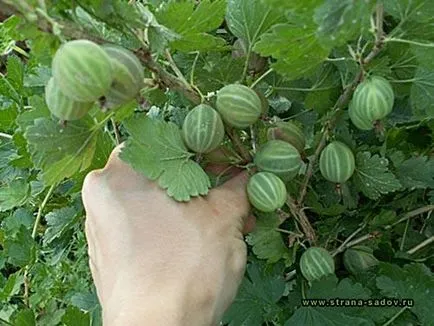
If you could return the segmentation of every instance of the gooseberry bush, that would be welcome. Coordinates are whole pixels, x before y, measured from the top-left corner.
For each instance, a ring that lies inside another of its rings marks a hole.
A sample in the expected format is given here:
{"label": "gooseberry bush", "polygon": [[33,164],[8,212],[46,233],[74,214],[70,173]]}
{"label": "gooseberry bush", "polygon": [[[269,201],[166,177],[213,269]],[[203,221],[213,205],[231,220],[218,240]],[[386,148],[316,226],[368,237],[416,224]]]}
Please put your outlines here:
{"label": "gooseberry bush", "polygon": [[249,248],[246,274],[236,299],[225,315],[221,324],[235,326],[290,325],[434,325],[433,233],[434,187],[434,2],[430,0],[305,0],[129,0],[0,0],[0,325],[101,325],[101,310],[90,275],[83,225],[85,217],[80,192],[85,175],[91,170],[103,167],[115,145],[125,142],[120,158],[157,183],[179,205],[206,194],[229,178],[230,170],[246,170],[251,175],[246,190],[257,220],[256,229],[245,237]]}

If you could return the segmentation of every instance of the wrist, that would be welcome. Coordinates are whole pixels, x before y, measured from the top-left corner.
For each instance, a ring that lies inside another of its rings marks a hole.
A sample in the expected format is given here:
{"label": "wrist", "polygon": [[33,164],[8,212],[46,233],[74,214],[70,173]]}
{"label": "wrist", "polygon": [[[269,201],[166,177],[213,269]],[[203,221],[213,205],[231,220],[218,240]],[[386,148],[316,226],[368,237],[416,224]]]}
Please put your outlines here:
{"label": "wrist", "polygon": [[122,293],[128,294],[128,298],[121,295],[113,296],[111,300],[103,308],[103,325],[106,326],[140,326],[144,325],[153,326],[204,326],[213,325],[212,317],[202,305],[186,300],[189,297],[185,295],[185,291],[176,291],[175,287],[161,289],[158,293],[151,291],[147,293],[133,293],[136,291],[123,289]]}

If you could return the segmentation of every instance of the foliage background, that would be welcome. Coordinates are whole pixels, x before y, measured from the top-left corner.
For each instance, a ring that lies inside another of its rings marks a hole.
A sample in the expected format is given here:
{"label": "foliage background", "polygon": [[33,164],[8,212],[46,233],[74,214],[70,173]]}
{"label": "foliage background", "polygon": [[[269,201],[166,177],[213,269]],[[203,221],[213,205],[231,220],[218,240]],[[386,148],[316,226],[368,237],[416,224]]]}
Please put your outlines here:
{"label": "foliage background", "polygon": [[[282,214],[258,214],[258,227],[247,239],[249,246],[249,264],[238,297],[223,319],[228,325],[434,325],[433,235],[434,183],[433,133],[434,125],[434,3],[429,0],[354,1],[350,0],[222,0],[184,1],[29,0],[10,1],[0,0],[0,213],[0,323],[7,325],[101,325],[100,309],[88,268],[87,249],[83,231],[84,214],[80,193],[83,178],[90,170],[102,167],[115,144],[129,137],[131,148],[150,131],[141,129],[144,113],[158,121],[169,120],[180,126],[188,109],[203,99],[213,101],[215,92],[226,84],[238,82],[256,86],[266,97],[270,107],[268,116],[251,130],[238,134],[243,149],[264,143],[264,130],[274,116],[297,121],[303,128],[307,140],[305,167],[289,186],[290,198]],[[112,113],[102,113],[96,105],[89,116],[64,128],[50,114],[44,102],[44,87],[51,74],[51,59],[62,41],[85,37],[100,43],[113,42],[134,50],[146,69],[152,85],[143,90],[141,98]],[[397,97],[393,112],[383,121],[384,130],[360,132],[349,121],[346,108],[353,91],[366,72],[383,76],[392,83]],[[328,140],[341,140],[351,147],[357,158],[356,174],[338,191],[320,176],[316,162],[320,152]],[[301,253],[310,243],[325,247],[336,256],[336,274],[309,285],[300,275],[298,264]],[[338,308],[302,307],[303,298],[380,298],[385,297],[414,299],[415,305],[409,308],[342,307]],[[342,263],[342,252],[357,244],[370,246],[380,263],[375,269],[355,275],[348,272]],[[126,159],[145,174],[156,168],[161,157],[156,154],[156,160],[144,163],[133,156]],[[244,41],[244,50],[233,50],[236,38]],[[182,185],[183,180],[174,178],[170,186]]]}

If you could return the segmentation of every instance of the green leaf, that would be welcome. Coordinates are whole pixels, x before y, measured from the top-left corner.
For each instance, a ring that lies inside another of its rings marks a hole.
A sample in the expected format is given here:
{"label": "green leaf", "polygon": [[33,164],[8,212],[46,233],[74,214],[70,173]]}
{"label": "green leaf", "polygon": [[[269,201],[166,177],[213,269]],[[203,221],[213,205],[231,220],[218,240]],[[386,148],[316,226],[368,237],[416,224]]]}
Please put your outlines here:
{"label": "green leaf", "polygon": [[24,278],[21,271],[16,272],[9,275],[7,281],[4,285],[2,289],[0,289],[0,302],[9,301],[11,297],[19,293],[24,282]]}
{"label": "green leaf", "polygon": [[282,309],[276,304],[283,294],[285,289],[285,284],[280,274],[279,267],[276,267],[271,271],[266,272],[264,267],[256,263],[249,263],[247,267],[246,275],[239,289],[237,297],[231,307],[227,310],[222,322],[231,326],[245,325],[252,326],[261,326],[266,320],[271,321],[274,316]]}
{"label": "green leaf", "polygon": [[193,154],[188,151],[183,142],[179,128],[174,123],[154,120],[142,115],[130,118],[125,122],[125,126],[131,136],[120,154],[120,158],[131,165],[134,169],[141,172],[151,180],[157,180],[160,187],[167,190],[168,195],[179,201],[188,201],[192,196],[206,195],[210,186],[210,181],[208,177],[201,167],[197,163],[192,160]]}
{"label": "green leaf", "polygon": [[[14,126],[15,122],[15,120],[18,114],[17,107],[16,105],[10,105],[2,110],[1,105],[0,103],[0,131],[1,129],[4,133],[5,132],[9,130]],[[1,99],[0,102],[1,104]]]}
{"label": "green leaf", "polygon": [[189,1],[177,2],[173,1],[166,3],[166,5],[156,13],[157,20],[165,26],[173,30],[181,36],[181,38],[173,41],[171,44],[174,48],[186,52],[198,50],[207,50],[221,47],[225,44],[224,40],[206,33],[210,32],[218,28],[223,23],[226,6],[226,0],[206,0],[201,2],[195,7],[194,1]]}
{"label": "green leaf", "polygon": [[55,210],[45,215],[45,219],[47,223],[47,227],[44,235],[43,242],[44,246],[48,245],[54,240],[63,236],[65,232],[73,226],[75,222],[75,217],[77,216],[77,212],[74,208],[68,207],[62,207],[61,209]]}
{"label": "green leaf", "polygon": [[322,4],[323,0],[307,0],[303,1],[295,0],[263,0],[263,2],[270,6],[279,10],[288,10],[294,13],[299,14],[311,13],[318,5]]}
{"label": "green leaf", "polygon": [[431,0],[389,0],[384,2],[384,7],[386,12],[403,21],[409,21],[413,20],[419,22],[426,23],[432,21],[434,18],[434,6]]}
{"label": "green leaf", "polygon": [[214,91],[221,88],[226,85],[234,83],[239,79],[243,72],[244,58],[234,58],[230,55],[224,56],[218,53],[209,53],[209,54],[199,59],[197,65],[198,65],[194,73],[194,82],[204,93]]}
{"label": "green leaf", "polygon": [[431,158],[423,156],[413,157],[403,162],[398,166],[397,173],[399,179],[403,186],[410,189],[418,188],[422,189],[429,188],[434,188],[434,158]]}
{"label": "green leaf", "polygon": [[34,326],[36,325],[36,321],[34,312],[30,309],[27,308],[22,310],[16,315],[14,323],[14,326]]}
{"label": "green leaf", "polygon": [[16,266],[23,267],[31,262],[35,257],[35,253],[36,249],[35,247],[35,243],[31,235],[29,230],[23,226],[21,226],[17,234],[11,237],[6,238],[5,245],[5,250],[8,257],[8,261],[12,264]]}
{"label": "green leaf", "polygon": [[363,192],[364,195],[374,200],[380,198],[381,194],[385,194],[399,190],[401,187],[400,183],[393,174],[388,169],[389,160],[385,158],[382,158],[376,154],[372,156],[370,152],[358,152],[356,159],[356,170],[353,177],[355,183],[359,190]]}
{"label": "green leaf", "polygon": [[415,115],[422,117],[427,117],[434,118],[434,70],[425,68],[420,66],[415,73],[413,85],[411,89],[411,99],[413,111]]}
{"label": "green leaf", "polygon": [[23,88],[24,72],[24,66],[20,59],[18,57],[14,56],[9,56],[8,59],[6,68],[7,70],[7,79],[10,84],[16,91],[16,92],[21,93]]}
{"label": "green leaf", "polygon": [[285,323],[285,326],[299,325],[322,326],[346,326],[350,325],[355,326],[374,326],[374,323],[362,318],[348,316],[331,310],[325,311],[316,310],[311,308],[306,307],[302,307],[297,309],[290,319]]}
{"label": "green leaf", "polygon": [[333,300],[337,298],[345,300],[346,299],[369,299],[371,292],[358,283],[354,283],[348,278],[344,279],[339,282],[335,274],[320,280],[312,282],[312,285],[306,295],[306,299],[301,299],[302,307],[296,310],[292,317],[285,323],[285,326],[296,325],[305,325],[320,326],[324,325],[333,326],[356,325],[363,326],[375,326],[374,322],[364,316],[364,307],[348,307],[337,304],[333,304]]}
{"label": "green leaf", "polygon": [[29,110],[23,110],[18,116],[16,120],[17,123],[20,127],[21,131],[25,131],[27,127],[33,125],[35,121],[39,118],[45,118],[43,117],[49,118],[51,114],[43,98],[39,96],[33,96],[29,98],[28,97],[29,105],[33,108]]}
{"label": "green leaf", "polygon": [[62,322],[67,326],[89,326],[90,320],[90,315],[81,311],[77,308],[72,306],[69,306],[62,318]]}
{"label": "green leaf", "polygon": [[6,211],[11,209],[15,207],[18,207],[26,203],[30,193],[30,186],[27,180],[20,178],[14,180],[11,182],[5,184],[0,187],[0,211]]}
{"label": "green leaf", "polygon": [[382,294],[389,297],[414,300],[414,306],[409,308],[419,319],[422,325],[434,325],[433,321],[434,303],[434,280],[432,272],[423,264],[410,264],[406,265],[402,268],[396,265],[381,263],[379,272],[381,276],[377,277],[376,281],[377,287],[381,290]]}
{"label": "green leaf", "polygon": [[371,0],[362,1],[344,0],[330,0],[327,1],[315,11],[315,21],[319,26],[317,30],[317,35],[320,41],[324,46],[329,47],[343,45],[349,40],[361,34],[361,31],[369,28],[370,17],[375,1]]}
{"label": "green leaf", "polygon": [[97,143],[97,136],[100,131],[99,129],[91,130],[92,122],[81,120],[72,122],[71,120],[64,129],[59,123],[46,118],[37,118],[32,126],[28,127],[25,133],[25,137],[29,144],[29,149],[34,163],[36,167],[42,170],[42,177],[46,185],[52,185],[61,181],[65,178],[71,177],[77,173],[83,171],[89,167],[92,161]]}
{"label": "green leaf", "polygon": [[82,310],[87,311],[91,311],[97,307],[99,303],[96,294],[89,292],[86,292],[82,293],[76,293],[71,297],[71,301],[73,305]]}
{"label": "green leaf", "polygon": [[423,67],[433,70],[434,68],[434,62],[432,59],[434,56],[434,48],[432,47],[425,47],[414,45],[412,45],[411,48],[412,51],[415,55],[418,61]]}
{"label": "green leaf", "polygon": [[252,49],[263,33],[267,32],[274,24],[285,22],[282,13],[282,12],[260,0],[228,0],[228,3],[226,15],[226,20],[229,30],[236,36],[245,42],[247,49]]}
{"label": "green leaf", "polygon": [[51,69],[45,66],[37,66],[33,71],[28,74],[25,75],[24,82],[24,86],[27,87],[45,87],[51,77]]}
{"label": "green leaf", "polygon": [[283,259],[286,265],[289,266],[293,264],[294,260],[293,254],[284,244],[281,234],[277,229],[281,223],[277,214],[273,213],[268,214],[261,214],[257,217],[255,230],[248,235],[246,239],[247,243],[252,246],[253,253],[260,259],[267,259],[267,263],[271,264]]}
{"label": "green leaf", "polygon": [[400,39],[404,37],[410,42],[418,40],[426,44],[428,40],[434,40],[434,6],[432,1],[428,0],[390,0],[388,1],[384,1],[384,5],[386,13],[391,15],[400,20],[399,24],[388,34],[393,37],[398,36]]}
{"label": "green leaf", "polygon": [[30,229],[33,225],[34,221],[34,217],[31,211],[24,208],[20,207],[7,217],[3,221],[1,225],[3,230],[7,233],[8,236],[12,236],[16,234],[20,229],[22,225],[28,229]]}
{"label": "green leaf", "polygon": [[271,56],[278,60],[271,65],[275,70],[291,80],[311,74],[328,56],[329,50],[322,47],[316,38],[315,33],[316,27],[313,23],[309,26],[307,22],[303,27],[294,26],[289,24],[280,24],[273,26],[270,32],[264,34],[254,48],[254,51],[259,53],[263,56]]}

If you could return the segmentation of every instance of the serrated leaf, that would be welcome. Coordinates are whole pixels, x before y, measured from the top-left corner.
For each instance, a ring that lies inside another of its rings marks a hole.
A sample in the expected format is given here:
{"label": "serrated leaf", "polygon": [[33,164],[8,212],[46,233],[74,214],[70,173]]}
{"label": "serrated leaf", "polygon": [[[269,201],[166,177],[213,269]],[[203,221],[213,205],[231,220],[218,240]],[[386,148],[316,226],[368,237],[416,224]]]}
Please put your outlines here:
{"label": "serrated leaf", "polygon": [[275,24],[284,22],[283,13],[275,8],[265,3],[261,0],[228,0],[226,15],[226,20],[229,30],[236,36],[245,42],[247,49],[252,49],[263,33],[265,33],[268,29]]}
{"label": "serrated leaf", "polygon": [[253,253],[260,259],[266,259],[269,264],[275,263],[283,258],[285,265],[289,266],[292,265],[294,258],[291,251],[284,244],[281,234],[277,229],[281,223],[278,216],[274,212],[269,214],[261,214],[257,217],[255,230],[248,235],[246,239],[247,243],[252,246]]}
{"label": "serrated leaf", "polygon": [[368,197],[374,200],[380,198],[381,194],[386,194],[400,189],[401,185],[392,172],[388,171],[388,166],[389,162],[387,158],[382,158],[376,154],[372,156],[370,152],[358,152],[356,159],[356,170],[353,178],[355,183],[359,190],[363,192]]}
{"label": "serrated leaf", "polygon": [[202,51],[219,48],[225,45],[225,41],[208,33],[218,28],[224,20],[226,5],[226,0],[216,0],[214,1],[206,0],[200,2],[196,7],[193,1],[178,2],[172,1],[165,4],[156,14],[157,20],[162,24],[179,34],[182,38],[174,40],[171,44],[175,49],[186,52],[198,50]]}
{"label": "serrated leaf", "polygon": [[192,197],[202,195],[206,195],[210,186],[210,181],[208,177],[201,167],[197,163],[192,160],[193,154],[188,151],[183,142],[179,128],[174,123],[154,120],[145,116],[137,116],[129,119],[125,122],[125,126],[131,136],[120,154],[120,158],[152,180],[157,180],[160,187],[167,190],[168,195],[179,201],[188,201]]}
{"label": "serrated leaf", "polygon": [[397,36],[402,39],[402,37],[410,41],[420,40],[423,44],[434,38],[434,6],[432,1],[428,0],[390,0],[384,2],[385,10],[386,13],[392,15],[401,21],[390,34],[392,36]]}
{"label": "serrated leaf", "polygon": [[45,87],[51,77],[51,70],[49,67],[43,66],[37,66],[30,74],[26,74],[24,80],[24,86],[27,87]]}
{"label": "serrated leaf", "polygon": [[306,307],[302,307],[297,309],[290,319],[285,323],[285,326],[299,325],[322,326],[346,326],[350,325],[355,326],[373,326],[376,325],[372,322],[363,318],[357,317],[353,317],[349,316],[336,312],[328,310],[329,311],[321,311]]}
{"label": "serrated leaf", "polygon": [[270,271],[266,272],[264,267],[256,263],[249,263],[247,267],[246,275],[239,289],[237,297],[231,307],[227,310],[223,319],[224,323],[230,326],[248,325],[249,326],[261,326],[265,320],[270,320],[282,309],[276,304],[283,294],[285,289],[285,285],[278,266]]}
{"label": "serrated leaf", "polygon": [[379,272],[381,276],[377,277],[376,281],[377,287],[381,290],[382,294],[389,297],[414,300],[414,306],[408,308],[419,318],[422,325],[434,325],[433,313],[434,309],[434,280],[432,272],[423,264],[412,264],[406,265],[402,268],[396,265],[381,263]]}
{"label": "serrated leaf", "polygon": [[6,238],[5,245],[5,250],[8,258],[8,262],[16,266],[23,267],[31,262],[35,257],[36,248],[35,247],[36,244],[31,236],[30,230],[23,226],[21,226],[18,232],[14,236]]}
{"label": "serrated leaf", "polygon": [[[10,105],[3,109],[1,108],[1,104],[0,105],[0,131],[1,129],[4,133],[5,132],[9,130],[13,127],[16,118],[18,114],[17,106],[15,105]],[[1,103],[1,99],[0,102]]]}
{"label": "serrated leaf", "polygon": [[[211,92],[219,89],[226,85],[236,82],[241,76],[243,71],[244,59],[242,58],[235,58],[230,55],[225,56],[219,53],[210,53],[199,59],[197,65],[198,65],[194,74],[194,80],[196,85],[204,92]],[[191,63],[189,67],[193,65]]]}
{"label": "serrated leaf", "polygon": [[65,178],[71,177],[77,173],[86,170],[91,164],[97,144],[97,135],[101,130],[91,130],[92,124],[90,121],[78,120],[80,121],[70,121],[65,128],[59,125],[59,123],[47,118],[39,118],[35,120],[34,124],[26,129],[25,136],[28,142],[32,159],[36,167],[42,170],[42,178],[47,185],[52,185],[61,181]]}
{"label": "serrated leaf", "polygon": [[16,92],[21,93],[23,88],[24,72],[24,66],[20,59],[16,56],[12,55],[14,56],[9,56],[8,59],[6,69],[7,69],[7,73],[6,77],[8,82],[16,91]]}
{"label": "serrated leaf", "polygon": [[434,48],[432,47],[425,47],[413,45],[412,44],[411,49],[412,51],[415,55],[419,63],[426,68],[430,69],[434,69],[434,62],[432,59],[434,56]]}
{"label": "serrated leaf", "polygon": [[61,237],[64,233],[74,225],[75,219],[77,212],[74,208],[70,207],[62,207],[61,209],[55,210],[45,215],[45,219],[47,223],[47,228],[46,228],[43,240],[43,245],[45,246],[49,244],[54,240]]}
{"label": "serrated leaf", "polygon": [[25,204],[29,196],[30,192],[30,186],[27,180],[20,178],[14,180],[11,182],[5,184],[0,187],[0,211],[6,211],[11,209],[15,207],[18,207]]}
{"label": "serrated leaf", "polygon": [[20,207],[7,217],[3,220],[1,225],[3,230],[7,233],[8,236],[12,236],[16,234],[22,226],[23,226],[29,229],[33,226],[34,221],[34,217],[31,211]]}
{"label": "serrated leaf", "polygon": [[22,286],[24,282],[24,278],[22,274],[22,271],[18,271],[9,275],[7,280],[2,289],[0,289],[0,302],[3,301],[9,301],[10,298],[15,295],[19,293]]}
{"label": "serrated leaf", "polygon": [[81,311],[77,308],[73,306],[69,306],[71,307],[68,307],[65,313],[62,317],[62,324],[63,322],[65,326],[89,326],[90,322],[90,315]]}
{"label": "serrated leaf", "polygon": [[43,117],[49,118],[51,113],[46,105],[45,101],[42,97],[38,96],[33,96],[28,98],[29,104],[32,108],[28,110],[24,110],[17,116],[16,122],[20,127],[21,131],[25,131],[28,126],[33,125],[35,121],[39,118],[45,118]]}
{"label": "serrated leaf", "polygon": [[263,56],[271,56],[278,60],[270,65],[278,72],[291,80],[308,75],[314,71],[328,56],[329,50],[322,47],[316,38],[315,34],[316,26],[312,24],[301,27],[295,26],[288,24],[279,24],[274,26],[270,31],[263,35],[254,48],[254,51],[259,53]]}
{"label": "serrated leaf", "polygon": [[[310,300],[307,305],[297,309],[293,315],[285,324],[285,326],[296,325],[305,325],[320,326],[324,325],[333,326],[356,325],[365,326],[375,326],[374,322],[368,317],[364,316],[364,307],[347,307],[340,305],[332,305],[331,301],[326,301],[329,299],[369,299],[371,292],[358,283],[354,283],[348,278],[344,279],[339,282],[335,274],[320,280],[312,282],[311,288],[306,294],[306,299]],[[303,305],[305,299],[301,299]]]}
{"label": "serrated leaf", "polygon": [[298,14],[311,13],[318,5],[322,4],[323,0],[307,0],[303,1],[295,0],[263,0],[263,2],[274,8],[276,8],[279,10],[288,10]]}
{"label": "serrated leaf", "polygon": [[14,325],[15,326],[35,326],[36,324],[35,314],[34,314],[33,310],[27,308],[20,311],[18,313],[15,318]]}
{"label": "serrated leaf", "polygon": [[371,0],[360,1],[346,0],[331,0],[327,1],[315,11],[315,20],[318,25],[317,35],[321,43],[327,47],[343,45],[349,40],[360,34],[363,29],[369,28],[369,23],[372,10],[375,1]]}
{"label": "serrated leaf", "polygon": [[429,188],[434,188],[434,158],[422,156],[410,158],[401,163],[398,167],[397,172],[399,179],[403,186],[410,189],[418,188],[422,189]]}
{"label": "serrated leaf", "polygon": [[415,73],[413,85],[411,89],[411,101],[414,114],[421,117],[427,117],[434,118],[434,70],[425,68],[420,66]]}
{"label": "serrated leaf", "polygon": [[434,6],[431,0],[389,0],[384,2],[384,7],[386,12],[401,20],[405,21],[410,20],[414,20],[420,22],[428,22],[434,20]]}
{"label": "serrated leaf", "polygon": [[78,293],[75,293],[71,298],[71,303],[76,307],[82,310],[87,311],[91,311],[97,307],[98,305],[98,300],[97,296],[93,293],[89,292],[82,292]]}

